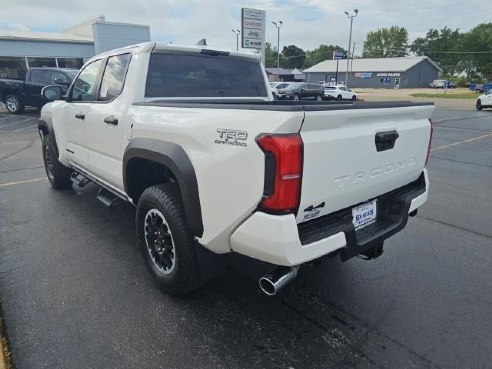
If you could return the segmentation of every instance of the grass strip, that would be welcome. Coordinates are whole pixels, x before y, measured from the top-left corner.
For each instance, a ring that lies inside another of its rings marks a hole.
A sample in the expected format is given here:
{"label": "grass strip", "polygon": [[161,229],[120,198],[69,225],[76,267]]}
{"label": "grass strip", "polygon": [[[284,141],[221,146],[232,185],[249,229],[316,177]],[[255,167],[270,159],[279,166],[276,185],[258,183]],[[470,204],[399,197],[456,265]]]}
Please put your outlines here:
{"label": "grass strip", "polygon": [[415,97],[432,98],[439,98],[458,99],[477,99],[478,95],[477,94],[472,92],[470,93],[455,93],[450,92],[446,93],[414,93],[409,96]]}

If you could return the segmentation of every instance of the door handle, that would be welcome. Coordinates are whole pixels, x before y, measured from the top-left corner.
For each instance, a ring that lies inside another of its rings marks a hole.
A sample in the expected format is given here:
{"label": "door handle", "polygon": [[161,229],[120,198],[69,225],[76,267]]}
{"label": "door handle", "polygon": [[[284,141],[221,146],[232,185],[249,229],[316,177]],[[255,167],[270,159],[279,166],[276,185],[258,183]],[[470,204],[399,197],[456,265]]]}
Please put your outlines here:
{"label": "door handle", "polygon": [[80,113],[76,113],[78,114],[75,114],[75,118],[83,120],[85,119],[85,114]]}
{"label": "door handle", "polygon": [[394,131],[382,132],[377,133],[375,136],[375,142],[376,148],[378,152],[393,149],[396,141],[399,137],[399,133],[395,130]]}
{"label": "door handle", "polygon": [[118,119],[117,119],[113,116],[112,115],[107,117],[104,120],[105,123],[114,125],[118,125]]}

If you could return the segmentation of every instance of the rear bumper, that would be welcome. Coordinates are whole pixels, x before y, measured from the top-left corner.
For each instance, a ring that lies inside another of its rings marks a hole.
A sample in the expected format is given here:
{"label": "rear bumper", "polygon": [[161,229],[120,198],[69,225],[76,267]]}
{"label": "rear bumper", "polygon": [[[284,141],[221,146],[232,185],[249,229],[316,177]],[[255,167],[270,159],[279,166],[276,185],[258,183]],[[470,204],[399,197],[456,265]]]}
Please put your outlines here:
{"label": "rear bumper", "polygon": [[406,226],[409,214],[425,203],[428,196],[428,175],[425,168],[420,178],[408,185],[378,197],[378,218],[376,222],[356,232],[352,223],[351,207],[344,209],[332,214],[303,223],[297,224],[294,214],[282,215],[273,215],[260,212],[256,212],[235,231],[231,238],[231,244],[232,250],[247,256],[277,265],[291,266],[301,264],[338,251],[343,262],[374,247],[401,230]]}

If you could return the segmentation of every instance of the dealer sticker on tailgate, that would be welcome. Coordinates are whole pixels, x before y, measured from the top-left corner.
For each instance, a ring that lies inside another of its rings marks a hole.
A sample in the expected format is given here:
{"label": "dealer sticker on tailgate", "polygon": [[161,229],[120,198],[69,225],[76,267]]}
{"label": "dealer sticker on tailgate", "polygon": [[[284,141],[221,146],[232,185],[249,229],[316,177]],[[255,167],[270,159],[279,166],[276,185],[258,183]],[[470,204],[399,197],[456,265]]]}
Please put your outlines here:
{"label": "dealer sticker on tailgate", "polygon": [[375,222],[376,218],[377,207],[376,203],[377,201],[376,199],[371,201],[357,206],[352,209],[353,220],[353,224],[356,230],[363,228]]}

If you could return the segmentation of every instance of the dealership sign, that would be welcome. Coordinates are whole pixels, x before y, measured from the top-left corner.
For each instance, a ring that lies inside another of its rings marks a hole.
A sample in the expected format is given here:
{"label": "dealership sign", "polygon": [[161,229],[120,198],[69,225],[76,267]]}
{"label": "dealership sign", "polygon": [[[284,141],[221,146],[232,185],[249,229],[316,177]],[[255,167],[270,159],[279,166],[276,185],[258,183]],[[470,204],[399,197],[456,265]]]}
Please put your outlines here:
{"label": "dealership sign", "polygon": [[335,50],[337,51],[333,51],[333,60],[341,60],[345,58],[345,53],[342,51],[341,51]]}
{"label": "dealership sign", "polygon": [[265,11],[256,9],[242,8],[242,48],[247,48],[263,50],[265,47]]}

